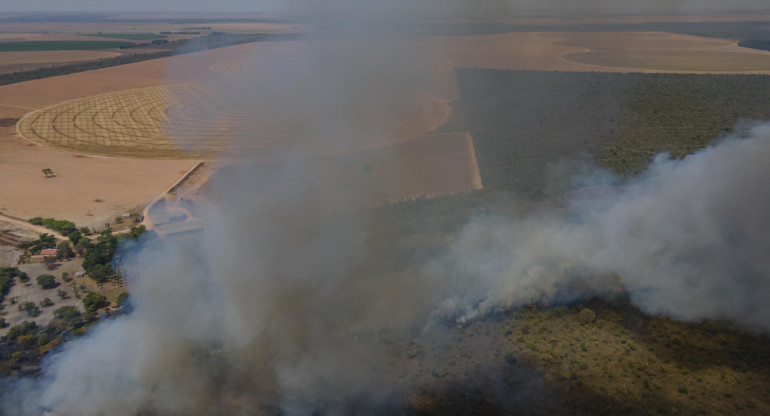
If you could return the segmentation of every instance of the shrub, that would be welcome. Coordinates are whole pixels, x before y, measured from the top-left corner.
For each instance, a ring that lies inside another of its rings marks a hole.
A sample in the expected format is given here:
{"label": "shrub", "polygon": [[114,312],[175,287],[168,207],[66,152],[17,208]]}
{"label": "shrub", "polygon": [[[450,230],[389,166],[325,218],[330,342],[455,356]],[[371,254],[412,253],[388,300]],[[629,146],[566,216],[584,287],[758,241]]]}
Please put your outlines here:
{"label": "shrub", "polygon": [[64,306],[59,308],[54,311],[54,316],[59,319],[69,322],[71,322],[81,317],[81,312],[74,306]]}
{"label": "shrub", "polygon": [[55,276],[47,274],[45,274],[37,277],[37,283],[44,289],[49,289],[55,286],[56,285]]}
{"label": "shrub", "polygon": [[579,316],[580,321],[585,324],[588,323],[592,322],[595,320],[596,316],[595,312],[588,308],[585,308],[580,311]]}
{"label": "shrub", "polygon": [[54,305],[54,303],[50,298],[46,297],[45,299],[40,302],[40,306],[43,307],[49,307]]}
{"label": "shrub", "polygon": [[25,321],[20,324],[11,327],[6,335],[9,340],[15,340],[20,336],[29,334],[37,331],[37,326],[35,322],[29,321]]}
{"label": "shrub", "polygon": [[95,312],[100,308],[105,307],[109,305],[109,303],[104,295],[101,295],[94,292],[91,292],[83,297],[83,302],[85,310],[90,313]]}

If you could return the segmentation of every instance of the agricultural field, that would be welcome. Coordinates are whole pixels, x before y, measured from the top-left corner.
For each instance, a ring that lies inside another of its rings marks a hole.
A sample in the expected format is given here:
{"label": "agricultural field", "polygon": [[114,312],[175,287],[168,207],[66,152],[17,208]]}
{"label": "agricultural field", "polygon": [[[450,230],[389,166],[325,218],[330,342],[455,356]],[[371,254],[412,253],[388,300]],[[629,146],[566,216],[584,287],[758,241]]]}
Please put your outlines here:
{"label": "agricultural field", "polygon": [[[273,149],[314,146],[312,142],[305,143],[297,141],[306,122],[300,112],[289,113],[283,106],[266,105],[260,110],[241,113],[239,109],[215,94],[217,90],[208,85],[194,84],[131,90],[70,101],[29,114],[19,122],[18,131],[26,139],[55,149],[95,155],[124,157],[177,159],[182,158],[212,158],[232,148],[231,140],[237,140],[229,132],[247,129],[257,136],[233,147],[260,150],[267,154]],[[411,91],[405,91],[388,102],[374,101],[362,111],[361,117],[372,122],[360,128],[383,132],[380,136],[365,135],[366,140],[355,145],[362,148],[386,144],[393,140],[406,140],[424,135],[444,123],[451,111],[449,104],[427,94]],[[324,147],[310,150],[315,154],[333,153],[351,149],[345,148]],[[296,103],[300,103],[302,91],[298,91]]]}
{"label": "agricultural field", "polygon": [[114,41],[27,41],[23,42],[0,42],[0,52],[13,52],[36,51],[70,51],[112,49],[123,47],[129,47],[134,45],[133,43]]}
{"label": "agricultural field", "polygon": [[648,69],[677,72],[698,71],[705,71],[718,73],[729,72],[737,72],[764,71],[770,68],[770,55],[729,52],[685,51],[593,51],[588,52],[564,55],[565,59],[576,62],[612,67]]}
{"label": "agricultural field", "polygon": [[87,36],[99,37],[104,38],[120,39],[129,40],[135,40],[139,41],[144,40],[165,39],[169,36],[160,34],[146,33],[98,33],[94,34],[87,34]]}

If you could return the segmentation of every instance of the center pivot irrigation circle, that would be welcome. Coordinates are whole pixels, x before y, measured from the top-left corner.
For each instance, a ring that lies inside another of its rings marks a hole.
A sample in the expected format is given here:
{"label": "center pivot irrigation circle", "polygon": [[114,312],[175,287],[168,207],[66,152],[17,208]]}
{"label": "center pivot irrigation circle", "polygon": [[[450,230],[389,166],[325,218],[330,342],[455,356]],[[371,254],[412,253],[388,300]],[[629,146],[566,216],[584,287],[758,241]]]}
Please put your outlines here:
{"label": "center pivot irrigation circle", "polygon": [[225,152],[250,152],[268,154],[273,151],[297,148],[309,154],[326,154],[361,148],[384,145],[417,137],[435,129],[447,119],[452,109],[447,102],[418,91],[404,90],[381,101],[375,95],[356,107],[355,121],[347,123],[339,132],[327,129],[321,137],[314,133],[316,124],[327,126],[335,123],[319,122],[317,114],[312,113],[301,93],[281,95],[279,100],[232,98],[222,91],[232,91],[233,86],[225,87],[208,84],[186,84],[135,89],[72,100],[38,110],[27,115],[18,123],[18,131],[26,140],[54,149],[87,154],[120,157],[164,159],[212,159]]}

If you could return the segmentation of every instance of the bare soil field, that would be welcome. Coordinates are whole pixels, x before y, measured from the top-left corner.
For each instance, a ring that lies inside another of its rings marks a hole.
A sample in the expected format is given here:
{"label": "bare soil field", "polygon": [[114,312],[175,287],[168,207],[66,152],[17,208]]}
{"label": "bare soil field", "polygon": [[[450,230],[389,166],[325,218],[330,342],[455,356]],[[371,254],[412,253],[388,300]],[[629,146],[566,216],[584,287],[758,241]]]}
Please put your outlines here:
{"label": "bare soil field", "polygon": [[0,52],[0,72],[10,72],[5,69],[7,68],[20,65],[45,65],[59,63],[67,63],[120,56],[121,54],[116,52],[100,51],[25,51],[23,52]]}
{"label": "bare soil field", "polygon": [[[147,202],[175,181],[179,174],[189,168],[194,163],[190,161],[163,161],[101,158],[54,151],[30,144],[12,133],[13,128],[0,128],[0,174],[5,179],[0,182],[0,207],[4,214],[26,219],[36,216],[51,217],[70,220],[81,226],[102,227],[105,223],[121,213]],[[57,176],[46,178],[40,171],[45,168],[51,168]]]}
{"label": "bare soil field", "polygon": [[0,42],[11,41],[39,40],[42,38],[43,34],[37,33],[0,33]]}
{"label": "bare soil field", "polygon": [[593,32],[581,33],[577,32],[566,34],[555,34],[551,35],[557,45],[571,46],[595,50],[688,50],[697,49],[701,50],[718,48],[732,45],[736,42],[727,40],[658,32]]}
{"label": "bare soil field", "polygon": [[695,71],[701,71],[717,73],[770,71],[770,54],[702,51],[593,51],[564,55],[565,59],[577,62],[612,67],[682,72]]}
{"label": "bare soil field", "polygon": [[[233,74],[256,70],[243,58],[276,52],[297,53],[303,42],[269,42],[242,45],[0,87],[0,117],[20,118],[35,109],[19,126],[23,135],[35,143],[77,153],[55,152],[21,140],[10,127],[0,131],[0,174],[15,180],[0,182],[0,191],[7,213],[24,218],[40,215],[99,225],[119,213],[148,201],[194,163],[184,158],[212,157],[228,147],[228,129],[244,127],[265,133],[256,146],[262,150],[301,143],[290,141],[292,126],[301,126],[301,115],[266,106],[262,117],[252,120],[218,100],[209,83],[234,81]],[[436,81],[425,86],[430,92],[408,91],[395,100],[374,100],[362,110],[362,128],[385,127],[383,136],[374,135],[356,147],[310,149],[318,154],[341,154],[354,150],[386,148],[398,141],[412,144],[402,149],[406,159],[392,163],[408,171],[403,164],[444,166],[454,176],[454,165],[445,163],[449,156],[433,154],[420,138],[444,124],[453,110],[450,100],[458,98],[453,68],[531,69],[560,71],[653,72],[683,71],[678,67],[657,69],[646,60],[627,67],[612,67],[616,62],[582,63],[563,58],[571,54],[610,50],[626,52],[626,58],[674,55],[689,59],[687,72],[747,72],[770,73],[770,67],[763,69],[767,54],[737,47],[733,42],[683,35],[641,32],[620,35],[601,33],[515,33],[415,39],[415,47],[424,61],[419,64]],[[412,191],[406,186],[382,193],[397,199],[427,192],[428,184],[436,189],[471,189],[477,186],[473,168],[462,168],[465,176],[440,184],[415,170]],[[159,161],[84,157],[84,153],[138,158],[152,156],[168,159]],[[45,179],[39,170],[52,168],[58,177]],[[167,132],[186,139],[171,143]],[[730,57],[730,67],[719,66],[725,57]],[[453,148],[453,138],[440,145]],[[381,166],[371,172],[388,171]],[[187,143],[183,152],[176,146]],[[362,167],[357,165],[349,169],[360,171]],[[444,133],[463,132],[460,128]]]}
{"label": "bare soil field", "polygon": [[[427,40],[424,46],[434,60],[451,62],[454,68],[469,68],[515,70],[633,72],[747,73],[761,73],[770,74],[770,67],[760,64],[769,53],[738,47],[738,42],[686,35],[652,32],[635,32],[613,33],[604,32],[554,33],[542,32],[538,33],[519,32],[499,34],[463,36]],[[651,56],[660,51],[661,60],[668,56],[682,52],[700,51],[699,59],[692,59],[686,69],[657,68],[642,62],[637,66],[620,67],[607,65],[600,62],[578,62],[568,58],[576,54],[595,51],[624,50],[626,56]],[[737,53],[731,58],[741,58],[729,67],[720,66],[718,62],[725,57],[717,52]],[[710,56],[704,52],[715,53]]]}
{"label": "bare soil field", "polygon": [[[282,106],[263,105],[258,112],[244,111],[217,94],[218,88],[198,83],[131,90],[79,99],[48,107],[25,116],[18,124],[18,130],[26,140],[56,149],[95,155],[162,159],[213,158],[234,146],[241,151],[252,149],[267,153],[274,149],[303,147],[316,154],[331,153],[350,150],[351,143],[340,144],[344,147],[325,146],[319,147],[302,132],[307,122],[300,110],[288,111]],[[352,146],[365,147],[387,144],[392,140],[407,140],[424,135],[444,123],[452,111],[449,104],[430,95],[415,91],[406,91],[387,100],[372,96],[372,101],[360,107],[361,132],[375,131],[379,134],[362,134],[361,139]],[[250,131],[249,137],[234,138],[230,131]],[[301,102],[302,94],[297,94],[297,103]]]}

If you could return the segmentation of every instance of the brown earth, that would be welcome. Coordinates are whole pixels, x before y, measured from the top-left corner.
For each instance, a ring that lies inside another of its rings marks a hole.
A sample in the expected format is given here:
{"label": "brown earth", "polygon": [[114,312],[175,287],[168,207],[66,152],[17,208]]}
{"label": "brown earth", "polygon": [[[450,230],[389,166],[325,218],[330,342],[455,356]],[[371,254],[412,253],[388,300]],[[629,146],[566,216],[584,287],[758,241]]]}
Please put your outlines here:
{"label": "brown earth", "polygon": [[[747,73],[770,74],[770,66],[757,66],[755,62],[759,56],[770,56],[770,52],[764,52],[737,46],[737,42],[710,38],[657,32],[591,33],[523,33],[512,33],[425,39],[423,46],[435,62],[449,62],[454,68],[469,68],[515,70],[628,72],[676,72],[699,73]],[[669,69],[646,65],[621,67],[571,61],[570,54],[591,52],[595,50],[622,50],[632,57],[637,50],[639,55],[653,55],[657,50],[661,59],[669,53],[698,51],[715,53],[708,59],[692,59],[686,69]],[[714,62],[724,58],[716,52],[727,52],[750,55],[737,55],[747,63],[741,67],[740,62],[728,68],[714,67]]]}
{"label": "brown earth", "polygon": [[[430,77],[424,87],[428,93],[416,93],[417,119],[408,111],[396,118],[400,124],[399,140],[407,138],[414,143],[403,148],[413,152],[404,163],[443,166],[446,154],[438,155],[433,148],[420,146],[433,140],[420,138],[446,121],[452,100],[457,99],[457,88],[452,72],[452,68],[483,68],[592,71],[629,71],[660,72],[647,68],[621,68],[574,62],[564,59],[568,54],[617,48],[631,54],[637,51],[675,53],[687,51],[752,54],[761,56],[770,55],[738,47],[732,42],[682,35],[641,32],[616,37],[612,34],[532,33],[515,33],[414,39],[414,47],[422,68]],[[9,128],[0,131],[0,176],[14,178],[0,183],[1,201],[9,214],[25,218],[38,215],[59,217],[99,225],[127,208],[133,208],[152,198],[192,165],[190,161],[155,161],[99,158],[48,150],[23,141]],[[231,72],[255,70],[242,62],[245,57],[276,53],[294,53],[306,46],[301,42],[268,42],[243,45],[0,87],[0,118],[19,118],[28,112],[75,99],[142,88],[232,80]],[[453,179],[455,185],[438,185],[414,172],[414,188],[427,193],[428,184],[453,192],[477,187],[472,170],[463,170],[469,176]],[[382,191],[388,198],[410,197],[416,194],[405,185],[399,190]],[[47,179],[39,172],[46,167],[54,170],[58,177]],[[692,73],[710,69],[708,60],[699,67],[692,68]],[[770,68],[763,70],[736,67],[737,72],[750,69],[760,73],[770,73]],[[393,144],[382,142],[373,144],[372,149]],[[453,148],[450,139],[437,146]],[[441,130],[448,133],[464,131],[462,126],[455,130]],[[349,169],[361,171],[361,165]],[[371,170],[382,173],[383,168]]]}

